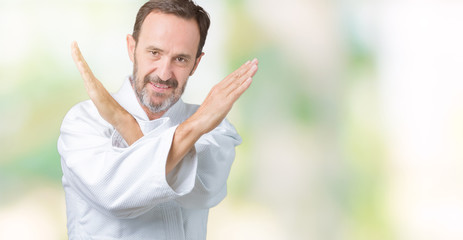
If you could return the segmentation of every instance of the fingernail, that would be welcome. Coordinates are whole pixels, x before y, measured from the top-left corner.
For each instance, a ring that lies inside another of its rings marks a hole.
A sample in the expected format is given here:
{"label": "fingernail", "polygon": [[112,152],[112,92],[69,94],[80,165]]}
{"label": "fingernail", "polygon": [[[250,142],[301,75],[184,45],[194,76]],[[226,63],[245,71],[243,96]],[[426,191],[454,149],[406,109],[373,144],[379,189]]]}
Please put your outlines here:
{"label": "fingernail", "polygon": [[257,69],[257,65],[253,65],[251,69],[251,71],[255,71]]}

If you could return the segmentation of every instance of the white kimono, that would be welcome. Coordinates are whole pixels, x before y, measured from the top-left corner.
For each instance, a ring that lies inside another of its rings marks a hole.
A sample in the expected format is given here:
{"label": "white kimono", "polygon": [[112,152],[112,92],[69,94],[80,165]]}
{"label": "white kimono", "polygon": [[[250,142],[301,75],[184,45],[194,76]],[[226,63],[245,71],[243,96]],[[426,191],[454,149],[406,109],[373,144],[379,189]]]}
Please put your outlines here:
{"label": "white kimono", "polygon": [[209,208],[218,204],[226,195],[227,188],[226,183],[235,154],[235,147],[242,142],[232,125],[225,120],[215,129],[198,140],[193,150],[188,153],[178,166],[166,176],[165,167],[167,157],[176,127],[195,112],[199,106],[184,103],[180,100],[166,112],[162,118],[150,121],[138,102],[128,78],[120,90],[114,97],[122,106],[136,118],[145,136],[129,146],[114,128],[99,115],[95,106],[90,100],[82,102],[73,107],[64,118],[58,143],[58,150],[60,154],[63,174],[62,182],[65,191],[68,235],[70,239],[95,239],[108,240],[112,239],[137,240],[150,239],[163,240],[206,239],[206,229]]}

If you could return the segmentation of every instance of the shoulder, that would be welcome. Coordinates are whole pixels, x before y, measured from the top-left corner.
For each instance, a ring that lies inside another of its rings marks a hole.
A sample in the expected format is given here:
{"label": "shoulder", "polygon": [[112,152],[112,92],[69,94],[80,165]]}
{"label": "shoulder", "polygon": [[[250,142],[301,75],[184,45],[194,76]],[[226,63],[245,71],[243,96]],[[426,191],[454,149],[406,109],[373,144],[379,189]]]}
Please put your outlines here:
{"label": "shoulder", "polygon": [[91,100],[87,100],[76,104],[68,111],[64,118],[63,123],[66,123],[70,121],[83,121],[87,119],[90,119],[95,118],[99,115],[97,110],[95,106]]}
{"label": "shoulder", "polygon": [[75,105],[68,111],[63,120],[61,127],[61,132],[68,130],[76,130],[86,132],[86,130],[92,131],[99,130],[97,131],[108,129],[112,126],[102,118],[98,112],[96,107],[91,100],[87,100],[79,103]]}
{"label": "shoulder", "polygon": [[97,110],[95,106],[91,100],[86,100],[81,102],[80,102],[71,107],[67,114],[65,118],[68,117],[70,117],[74,115],[78,115],[83,113],[86,114],[91,114],[95,112],[97,112]]}

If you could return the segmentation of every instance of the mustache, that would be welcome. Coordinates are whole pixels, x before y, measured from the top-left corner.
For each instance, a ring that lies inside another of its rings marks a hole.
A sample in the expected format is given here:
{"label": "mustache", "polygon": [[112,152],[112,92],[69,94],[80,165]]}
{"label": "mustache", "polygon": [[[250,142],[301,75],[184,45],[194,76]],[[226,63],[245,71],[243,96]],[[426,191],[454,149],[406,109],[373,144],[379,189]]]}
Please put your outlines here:
{"label": "mustache", "polygon": [[153,75],[153,76],[148,75],[144,77],[144,85],[151,83],[155,84],[157,83],[166,85],[169,87],[175,88],[178,86],[178,82],[176,79],[172,78],[169,79],[164,81],[165,80],[160,79],[157,75]]}

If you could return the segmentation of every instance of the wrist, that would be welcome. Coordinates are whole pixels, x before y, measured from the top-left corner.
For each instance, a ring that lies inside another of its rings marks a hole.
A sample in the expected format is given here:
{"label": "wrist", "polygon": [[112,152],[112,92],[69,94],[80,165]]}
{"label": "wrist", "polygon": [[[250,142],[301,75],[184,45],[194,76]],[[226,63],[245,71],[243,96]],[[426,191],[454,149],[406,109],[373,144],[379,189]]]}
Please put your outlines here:
{"label": "wrist", "polygon": [[211,129],[209,129],[209,125],[207,117],[206,117],[198,111],[181,124],[187,130],[191,132],[190,134],[193,134],[198,136],[198,138],[204,134],[208,133]]}
{"label": "wrist", "polygon": [[204,130],[203,130],[201,125],[202,125],[199,120],[190,117],[178,126],[176,131],[184,138],[188,137],[195,140],[193,141],[195,141],[204,134]]}

